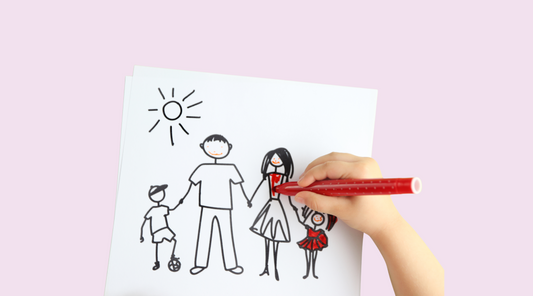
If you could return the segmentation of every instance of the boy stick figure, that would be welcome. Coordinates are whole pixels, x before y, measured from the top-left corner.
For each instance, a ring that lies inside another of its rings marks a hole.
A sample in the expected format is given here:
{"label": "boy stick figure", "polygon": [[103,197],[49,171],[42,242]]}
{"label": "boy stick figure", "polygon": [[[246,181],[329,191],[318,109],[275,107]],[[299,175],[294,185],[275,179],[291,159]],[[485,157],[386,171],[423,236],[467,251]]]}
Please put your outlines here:
{"label": "boy stick figure", "polygon": [[140,243],[144,243],[143,230],[146,221],[150,220],[150,232],[152,236],[152,241],[155,245],[155,263],[152,269],[155,270],[159,269],[160,265],[158,258],[158,245],[166,240],[174,243],[173,246],[172,254],[168,263],[168,269],[176,273],[180,268],[181,264],[178,257],[177,259],[174,254],[177,242],[175,238],[175,233],[168,227],[167,217],[169,214],[169,209],[167,206],[159,204],[165,199],[165,189],[169,186],[165,184],[158,186],[151,186],[148,193],[149,199],[158,205],[150,208],[143,218],[145,218],[141,227]]}
{"label": "boy stick figure", "polygon": [[[302,279],[306,279],[309,275],[310,270],[312,265],[313,277],[317,278],[315,271],[316,262],[318,251],[321,251],[328,246],[328,238],[324,230],[317,228],[325,223],[325,219],[324,214],[312,210],[306,206],[302,207],[302,214],[303,220],[301,219],[297,209],[294,205],[293,208],[297,216],[300,223],[305,226],[307,233],[305,238],[297,242],[298,246],[305,251],[306,259],[306,274]],[[337,217],[332,215],[328,214],[328,222],[326,230],[330,231],[337,222]],[[312,214],[312,220],[313,227],[308,226],[305,222]]]}
{"label": "boy stick figure", "polygon": [[234,242],[232,226],[232,193],[231,184],[239,184],[245,197],[249,201],[242,186],[243,180],[237,168],[234,164],[221,164],[216,161],[225,158],[229,153],[233,146],[221,135],[216,134],[208,137],[200,145],[200,147],[208,157],[214,159],[214,163],[206,163],[199,165],[191,175],[189,179],[191,183],[187,192],[184,197],[180,200],[178,205],[182,203],[189,193],[193,185],[200,186],[199,195],[199,204],[201,211],[199,222],[197,243],[195,257],[195,265],[189,272],[194,275],[198,274],[204,270],[208,265],[212,237],[214,228],[219,232],[221,244],[224,266],[226,270],[234,274],[241,274],[243,271],[243,267],[238,265]]}

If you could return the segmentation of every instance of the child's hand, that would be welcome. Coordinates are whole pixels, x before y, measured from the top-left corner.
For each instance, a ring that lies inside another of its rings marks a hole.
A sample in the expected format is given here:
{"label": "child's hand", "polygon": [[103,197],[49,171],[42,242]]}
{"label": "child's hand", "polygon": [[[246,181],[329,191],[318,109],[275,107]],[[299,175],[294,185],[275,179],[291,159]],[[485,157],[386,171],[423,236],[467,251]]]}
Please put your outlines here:
{"label": "child's hand", "polygon": [[[444,295],[444,271],[429,249],[408,223],[400,216],[389,195],[329,197],[306,191],[298,193],[295,197],[296,201],[304,203],[314,210],[335,215],[351,227],[368,234],[376,244],[384,258],[396,295]],[[331,153],[315,160],[308,166],[298,182],[300,186],[305,187],[318,180],[329,179],[345,179],[350,178],[359,179],[378,178],[382,177],[379,167],[375,160],[342,153]]]}
{"label": "child's hand", "polygon": [[[309,192],[300,192],[295,197],[296,201],[303,203],[317,211],[334,215],[341,219],[348,225],[353,228],[366,233],[371,236],[375,233],[386,227],[388,223],[396,219],[399,215],[389,195],[331,197]],[[306,187],[318,180],[331,179],[359,179],[382,178],[382,174],[376,161],[371,158],[365,158],[343,153],[331,153],[317,159],[310,164],[308,166],[298,181],[299,186]]]}

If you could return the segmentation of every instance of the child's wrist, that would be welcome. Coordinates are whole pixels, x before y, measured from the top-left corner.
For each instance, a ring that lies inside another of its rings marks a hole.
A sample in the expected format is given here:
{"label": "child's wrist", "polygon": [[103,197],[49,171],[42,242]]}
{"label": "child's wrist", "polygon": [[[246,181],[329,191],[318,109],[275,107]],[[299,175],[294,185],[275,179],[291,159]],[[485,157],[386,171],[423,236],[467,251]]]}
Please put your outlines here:
{"label": "child's wrist", "polygon": [[405,221],[398,211],[395,208],[392,213],[388,213],[387,218],[374,228],[365,233],[372,238],[373,241],[380,240],[393,234],[398,230]]}

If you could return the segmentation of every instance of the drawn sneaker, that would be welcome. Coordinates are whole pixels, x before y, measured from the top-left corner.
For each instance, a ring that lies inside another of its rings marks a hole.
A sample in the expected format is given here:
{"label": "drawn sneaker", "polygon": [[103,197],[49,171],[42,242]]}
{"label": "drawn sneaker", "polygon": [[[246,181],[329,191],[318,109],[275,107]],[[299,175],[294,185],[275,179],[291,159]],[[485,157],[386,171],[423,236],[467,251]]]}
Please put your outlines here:
{"label": "drawn sneaker", "polygon": [[231,269],[228,269],[228,271],[234,274],[237,274],[238,275],[243,273],[243,267],[239,266],[237,266]]}
{"label": "drawn sneaker", "polygon": [[196,275],[203,271],[206,267],[200,267],[196,266],[190,269],[190,272],[192,275]]}
{"label": "drawn sneaker", "polygon": [[152,269],[154,270],[154,271],[159,269],[160,265],[160,262],[158,261],[156,261]]}

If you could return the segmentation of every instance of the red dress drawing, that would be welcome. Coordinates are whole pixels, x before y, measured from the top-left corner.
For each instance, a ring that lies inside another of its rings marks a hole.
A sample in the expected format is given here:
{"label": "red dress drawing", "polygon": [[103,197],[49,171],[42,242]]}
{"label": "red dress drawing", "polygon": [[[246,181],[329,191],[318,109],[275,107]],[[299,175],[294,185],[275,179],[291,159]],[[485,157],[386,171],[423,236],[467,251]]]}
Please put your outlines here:
{"label": "red dress drawing", "polygon": [[307,232],[307,236],[302,240],[297,242],[297,243],[301,249],[306,249],[312,251],[318,250],[320,251],[328,246],[328,238],[323,229],[314,230],[310,227],[306,225]]}

